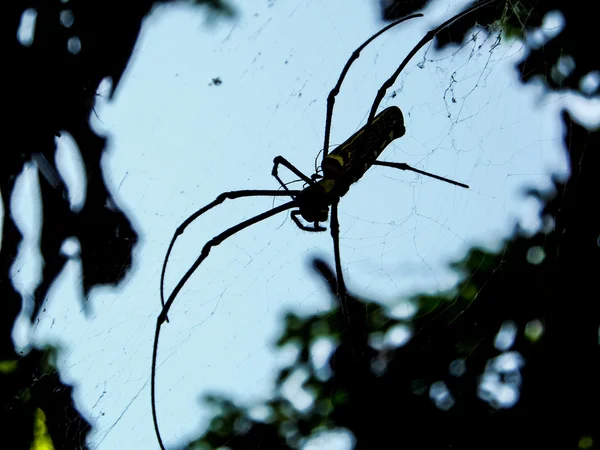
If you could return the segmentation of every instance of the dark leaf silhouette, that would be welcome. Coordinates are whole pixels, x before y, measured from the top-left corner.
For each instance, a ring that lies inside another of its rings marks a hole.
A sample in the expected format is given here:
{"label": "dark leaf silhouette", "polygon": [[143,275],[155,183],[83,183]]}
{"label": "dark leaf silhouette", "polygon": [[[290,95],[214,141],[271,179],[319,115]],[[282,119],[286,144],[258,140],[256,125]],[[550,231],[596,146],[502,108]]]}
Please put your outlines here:
{"label": "dark leaf silhouette", "polygon": [[[584,5],[574,2],[525,0],[516,2],[501,0],[477,12],[477,22],[483,26],[496,26],[502,29],[506,35],[525,39],[530,54],[516,67],[523,82],[541,79],[549,89],[561,91],[573,91],[588,97],[597,97],[600,93],[599,89],[600,65],[598,58],[590,57],[588,47],[584,44],[598,41],[595,23],[597,18]],[[416,12],[428,5],[429,1],[390,0],[382,2],[383,17],[390,21],[402,16]],[[471,26],[468,22],[456,22],[437,36],[435,42],[437,48],[442,48],[450,44],[460,44],[465,38]],[[551,13],[564,28],[560,30],[554,27],[541,27]],[[537,29],[538,33],[529,33]]]}
{"label": "dark leaf silhouette", "polygon": [[[78,240],[82,273],[83,303],[91,289],[102,284],[114,285],[123,280],[132,262],[132,249],[138,238],[135,229],[104,181],[102,162],[107,139],[96,134],[89,122],[99,84],[106,78],[112,82],[111,97],[118,86],[136,43],[143,19],[157,2],[145,0],[132,4],[114,1],[56,1],[4,2],[1,16],[5,85],[3,127],[6,141],[0,164],[0,191],[4,208],[0,254],[0,368],[0,394],[3,398],[2,429],[11,430],[12,448],[30,448],[35,430],[47,429],[55,448],[84,448],[89,425],[72,406],[71,388],[62,383],[55,372],[47,370],[39,351],[32,351],[23,357],[15,353],[11,336],[13,325],[21,309],[22,298],[11,283],[10,271],[23,237],[14,221],[11,202],[16,180],[25,168],[33,165],[37,170],[42,208],[41,217],[42,224],[39,248],[43,261],[41,280],[32,294],[33,304],[27,312],[33,322],[38,316],[49,290],[68,260],[60,248],[69,237]],[[70,203],[66,185],[56,165],[56,138],[69,134],[74,139],[85,170],[86,199],[82,209],[76,210]],[[193,3],[229,14],[233,12],[220,0],[197,1]]]}

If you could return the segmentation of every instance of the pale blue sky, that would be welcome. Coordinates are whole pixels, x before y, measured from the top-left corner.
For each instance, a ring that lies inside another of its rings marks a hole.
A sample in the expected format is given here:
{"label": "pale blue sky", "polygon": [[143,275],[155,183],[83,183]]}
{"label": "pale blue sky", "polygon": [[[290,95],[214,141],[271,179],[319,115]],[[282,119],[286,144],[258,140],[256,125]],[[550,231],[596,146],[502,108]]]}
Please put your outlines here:
{"label": "pale blue sky", "polygon": [[[86,319],[77,300],[79,268],[74,260],[53,288],[46,309],[33,329],[33,341],[61,343],[61,372],[66,382],[74,383],[78,407],[94,425],[90,448],[157,448],[150,410],[150,366],[154,328],[160,309],[158,286],[162,260],[173,231],[184,218],[226,190],[279,187],[270,174],[274,155],[282,155],[310,175],[323,140],[326,98],[353,49],[383,26],[376,1],[313,1],[237,2],[238,18],[206,25],[206,10],[180,6],[159,7],[145,22],[140,41],[113,101],[98,97],[94,127],[110,138],[105,163],[107,181],[120,205],[129,213],[141,237],[134,253],[134,266],[122,287],[94,289],[89,300],[90,316]],[[412,311],[403,298],[418,289],[437,290],[451,287],[456,278],[443,266],[474,244],[493,246],[519,221],[528,228],[537,227],[535,202],[523,199],[521,189],[526,186],[549,187],[549,171],[565,172],[558,96],[546,97],[539,86],[521,86],[514,67],[524,51],[520,43],[498,43],[481,32],[476,41],[436,54],[427,46],[411,62],[381,106],[398,105],[404,112],[408,133],[385,150],[382,160],[403,162],[471,185],[469,191],[387,167],[373,167],[342,201],[340,209],[342,261],[348,286],[357,293],[395,305],[399,315]],[[159,423],[168,447],[195,435],[211,416],[198,405],[199,394],[218,390],[252,402],[268,395],[278,368],[291,354],[272,352],[286,310],[316,312],[332,305],[320,280],[307,267],[312,255],[332,256],[330,235],[301,232],[284,214],[248,229],[217,247],[182,291],[161,334],[157,381]],[[331,144],[339,144],[364,124],[377,89],[424,34],[459,10],[462,2],[438,2],[420,18],[406,23],[380,36],[352,67],[335,105]],[[202,245],[217,233],[272,206],[273,200],[261,198],[228,202],[201,219],[186,232],[174,250],[167,274],[167,292],[195,259]],[[70,186],[74,205],[85,199],[68,135],[59,140],[59,165]],[[39,259],[21,257],[14,277],[23,292],[32,292]],[[36,231],[36,204],[29,202],[15,212],[31,249]],[[18,196],[34,194],[35,178],[31,169],[23,178]],[[31,335],[22,327],[14,333],[18,343],[24,346]],[[223,81],[218,87],[210,82],[217,76]],[[427,51],[424,68],[416,67]]]}

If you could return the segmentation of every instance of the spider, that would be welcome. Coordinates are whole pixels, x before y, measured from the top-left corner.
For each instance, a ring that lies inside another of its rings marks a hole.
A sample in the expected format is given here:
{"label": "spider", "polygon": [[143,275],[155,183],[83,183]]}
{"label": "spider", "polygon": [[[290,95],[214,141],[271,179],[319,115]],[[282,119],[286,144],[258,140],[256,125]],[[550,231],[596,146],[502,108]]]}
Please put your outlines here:
{"label": "spider", "polygon": [[[256,189],[231,191],[220,194],[215,200],[198,210],[181,223],[172,237],[163,262],[160,281],[160,295],[163,308],[157,319],[152,359],[151,386],[151,398],[154,426],[159,446],[165,450],[159,429],[155,401],[156,367],[159,337],[162,324],[169,321],[167,315],[181,289],[199,266],[208,256],[211,249],[242,230],[284,211],[292,210],[290,216],[295,225],[306,232],[323,232],[327,229],[320,224],[330,219],[330,230],[333,242],[335,265],[337,276],[337,294],[339,304],[344,314],[346,293],[342,272],[339,243],[338,203],[349,190],[350,186],[360,179],[371,166],[380,166],[415,172],[463,188],[469,188],[465,184],[414,168],[404,163],[376,161],[378,157],[391,142],[405,134],[404,118],[401,110],[396,106],[388,107],[376,115],[377,110],[386,93],[409,62],[423,46],[429,42],[442,30],[463,17],[497,0],[486,0],[475,4],[428,32],[409,53],[391,76],[380,88],[371,107],[367,123],[347,140],[332,151],[328,152],[332,117],[335,99],[352,64],[368,44],[391,28],[410,19],[424,16],[420,13],[413,14],[393,22],[373,35],[354,51],[346,63],[335,86],[328,95],[322,160],[320,169],[316,168],[315,174],[308,177],[282,156],[274,157],[272,175],[280,185],[280,190],[262,190]],[[204,245],[197,259],[179,281],[165,302],[164,295],[164,278],[169,257],[178,236],[182,234],[188,226],[200,216],[229,199],[260,196],[273,197],[290,197],[290,201],[234,225],[211,239]],[[302,190],[291,190],[281,179],[278,172],[282,165],[306,184]]]}

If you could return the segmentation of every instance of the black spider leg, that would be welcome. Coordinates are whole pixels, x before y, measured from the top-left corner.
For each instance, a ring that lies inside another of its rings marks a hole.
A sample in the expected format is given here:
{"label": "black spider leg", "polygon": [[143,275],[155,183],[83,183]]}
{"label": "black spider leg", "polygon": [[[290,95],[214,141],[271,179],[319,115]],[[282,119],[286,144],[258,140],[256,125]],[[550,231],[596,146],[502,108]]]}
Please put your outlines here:
{"label": "black spider leg", "polygon": [[[284,191],[268,190],[241,190],[222,193],[212,202],[195,212],[180,224],[174,233],[167,250],[163,263],[160,280],[160,297],[162,306],[164,311],[165,306],[164,291],[164,282],[167,265],[172,250],[177,239],[194,220],[216,206],[222,203],[227,199],[234,199],[243,197],[266,196],[285,196],[294,198],[300,191],[296,191],[288,190]],[[165,313],[165,319],[168,323],[168,319]]]}
{"label": "black spider leg", "polygon": [[[271,175],[276,178],[280,186],[279,190],[280,189],[289,190],[288,186],[299,181],[304,181],[304,189],[307,185],[306,181],[309,178],[298,169],[290,162],[282,156],[276,156],[273,161],[273,167]],[[278,165],[282,165],[298,176],[301,179],[285,183],[280,178],[278,175]],[[273,198],[272,207],[274,207],[275,203],[275,198]]]}
{"label": "black spider leg", "polygon": [[456,21],[476,10],[497,0],[488,0],[474,5],[446,21],[437,27],[429,31],[409,53],[402,62],[397,69],[389,79],[383,83],[376,96],[371,109],[367,123],[367,124],[371,124],[376,114],[377,110],[387,91],[391,87],[392,87],[399,75],[409,62],[423,46],[433,39],[439,32]]}
{"label": "black spider leg", "polygon": [[[278,175],[278,169],[279,165],[282,165],[292,172],[308,185],[314,185],[316,180],[312,177],[310,178],[303,173],[285,158],[281,156],[274,157],[274,165],[272,171],[272,176],[276,178],[282,188],[289,193],[287,184],[282,181]],[[312,232],[323,232],[327,229],[319,225],[319,222],[313,222],[313,226],[307,226],[302,223],[298,217],[298,216],[302,216],[300,210],[295,210],[290,213],[291,218],[297,227],[305,231]],[[294,199],[297,197],[294,195],[289,195]]]}
{"label": "black spider leg", "polygon": [[330,92],[327,99],[327,106],[325,132],[323,150],[323,161],[328,153],[333,110],[335,102],[335,98],[339,92],[342,84],[353,62],[358,59],[362,50],[370,43],[379,36],[391,28],[410,19],[424,16],[420,13],[416,13],[400,19],[383,28],[368,39],[354,51],[346,63],[334,88]]}
{"label": "black spider leg", "polygon": [[348,313],[346,297],[346,290],[342,270],[340,249],[339,230],[339,224],[338,211],[339,197],[331,206],[331,219],[330,224],[332,240],[333,240],[334,254],[334,258],[337,276],[337,294],[341,310],[348,323],[350,327],[350,316]]}
{"label": "black spider leg", "polygon": [[[220,244],[233,235],[244,229],[261,221],[297,206],[296,199],[257,215],[238,224],[229,228],[223,232],[209,240],[203,247],[200,254],[194,263],[188,270],[180,280],[171,293],[165,305],[157,319],[152,357],[151,380],[151,394],[152,412],[155,432],[161,449],[165,450],[158,426],[157,414],[155,401],[156,397],[155,389],[156,385],[156,367],[158,346],[161,326],[166,320],[168,312],[180,291],[188,280],[199,266],[208,256],[212,248]],[[217,199],[197,212],[188,219],[185,223],[193,221],[193,217],[197,217],[217,205],[221,203],[228,198],[235,198],[262,195],[283,195],[292,193],[296,196],[300,191],[289,191],[285,193],[281,191],[234,191],[221,194]]]}
{"label": "black spider leg", "polygon": [[314,184],[313,180],[304,174],[285,158],[281,156],[274,157],[273,163],[272,176],[276,178],[280,185],[283,189],[288,190],[287,184],[283,182],[280,178],[278,174],[278,168],[280,164],[285,167],[297,176],[304,181],[309,184]]}
{"label": "black spider leg", "polygon": [[380,161],[376,161],[372,164],[374,165],[390,167],[402,170],[406,170],[411,171],[433,178],[464,188],[468,189],[470,187],[468,185],[437,175],[417,169],[405,163],[400,163]]}
{"label": "black spider leg", "polygon": [[292,220],[293,220],[297,227],[305,231],[312,232],[321,232],[326,231],[326,228],[321,226],[318,221],[313,222],[313,226],[307,226],[302,223],[298,217],[303,215],[299,210],[293,210],[290,214]]}
{"label": "black spider leg", "polygon": [[[401,23],[413,18],[422,17],[424,14],[417,13],[400,19],[388,25],[373,35],[354,51],[346,63],[335,86],[330,92],[327,99],[327,105],[325,131],[324,135],[323,156],[323,162],[328,154],[333,110],[335,102],[335,98],[339,93],[342,84],[353,62],[359,58],[361,52],[365,47],[379,36],[391,28]],[[334,256],[337,274],[337,283],[339,300],[343,311],[345,310],[346,301],[345,286],[341,269],[341,259],[339,243],[338,199],[331,204],[331,233],[334,245]],[[317,172],[314,179],[319,177]],[[344,312],[345,316],[349,318]]]}

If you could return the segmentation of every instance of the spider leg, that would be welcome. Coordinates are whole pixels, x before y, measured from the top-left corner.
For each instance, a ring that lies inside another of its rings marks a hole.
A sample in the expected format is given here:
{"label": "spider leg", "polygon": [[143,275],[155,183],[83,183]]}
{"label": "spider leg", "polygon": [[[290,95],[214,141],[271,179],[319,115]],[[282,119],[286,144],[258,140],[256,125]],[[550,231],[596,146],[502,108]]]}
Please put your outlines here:
{"label": "spider leg", "polygon": [[305,231],[314,232],[321,232],[326,231],[326,228],[319,225],[319,222],[314,222],[313,226],[310,227],[305,225],[299,220],[297,216],[301,214],[299,210],[295,210],[290,213],[291,218],[298,228],[299,228]]}
{"label": "spider leg", "polygon": [[497,0],[488,0],[476,4],[456,15],[435,28],[429,31],[409,53],[402,62],[390,78],[382,85],[377,94],[371,109],[367,123],[367,124],[371,124],[376,114],[378,108],[385,95],[386,91],[394,84],[399,75],[408,63],[423,46],[430,41],[442,30],[456,21],[476,10]]}
{"label": "spider leg", "polygon": [[321,169],[317,169],[319,170],[315,172],[315,173],[311,175],[311,180],[314,182],[320,179],[324,178],[322,174],[321,176]]}
{"label": "spider leg", "polygon": [[[182,222],[176,230],[171,240],[166,253],[163,263],[160,280],[160,297],[163,308],[165,307],[164,290],[164,282],[167,264],[176,240],[185,230],[190,224],[200,216],[216,206],[222,203],[227,199],[234,199],[243,197],[266,196],[290,196],[292,197],[302,192],[289,190],[284,191],[270,190],[241,190],[222,193],[212,202],[195,212]],[[165,314],[165,319],[168,323],[168,319]]]}
{"label": "spider leg", "polygon": [[468,189],[470,187],[467,185],[459,182],[437,175],[414,168],[405,163],[400,163],[380,161],[376,161],[372,164],[375,165],[396,168],[396,169],[412,171],[423,175],[443,181],[454,185]]}
{"label": "spider leg", "polygon": [[339,227],[338,210],[339,198],[331,204],[331,213],[330,226],[333,243],[335,264],[337,276],[337,295],[342,313],[348,321],[350,321],[350,317],[348,313],[346,297],[346,289],[343,277],[341,259],[339,237]]}
{"label": "spider leg", "polygon": [[[155,431],[159,445],[164,450],[164,445],[159,431],[155,401],[155,377],[158,346],[161,326],[166,320],[168,311],[171,307],[177,295],[191,276],[200,265],[208,256],[212,248],[217,246],[230,237],[240,231],[279,213],[288,210],[297,206],[297,202],[293,200],[284,204],[257,215],[238,224],[229,228],[223,232],[209,240],[203,247],[200,254],[194,263],[188,270],[180,280],[171,293],[165,305],[157,319],[154,342],[152,359],[151,386],[151,396],[153,420]],[[222,202],[227,198],[236,198],[246,196],[251,196],[250,191],[235,191],[222,194],[213,202],[202,209],[196,217]],[[274,194],[258,194],[256,195],[275,195]],[[263,193],[272,191],[257,191]],[[283,193],[279,191],[273,192],[279,192],[278,196]]]}
{"label": "spider leg", "polygon": [[334,88],[330,92],[327,99],[327,106],[325,132],[323,150],[323,162],[328,153],[331,127],[332,118],[335,99],[339,92],[344,79],[354,61],[359,58],[361,51],[370,43],[379,36],[391,28],[410,19],[424,16],[420,13],[416,13],[400,19],[383,28],[368,39],[354,51],[346,63]]}
{"label": "spider leg", "polygon": [[285,158],[281,156],[276,156],[273,161],[274,165],[272,171],[272,176],[276,178],[279,183],[284,190],[289,191],[287,185],[280,178],[278,174],[278,169],[279,165],[282,165],[304,181],[309,184],[314,184],[313,180],[304,174]]}

